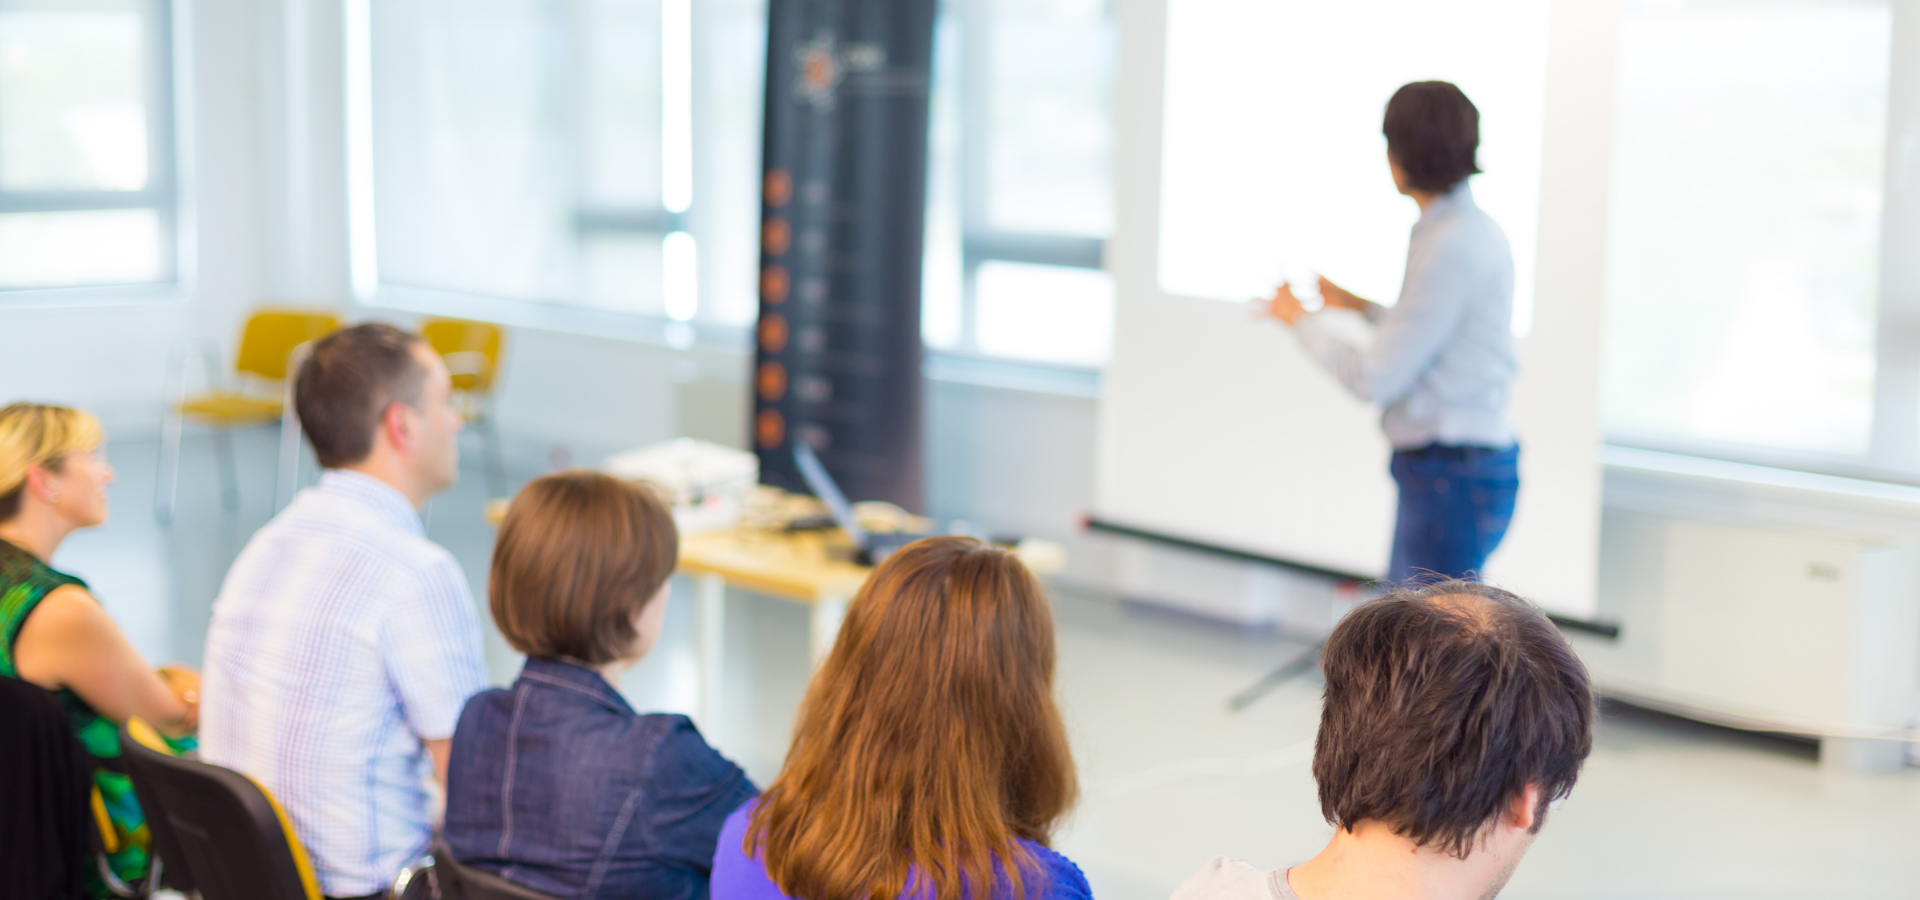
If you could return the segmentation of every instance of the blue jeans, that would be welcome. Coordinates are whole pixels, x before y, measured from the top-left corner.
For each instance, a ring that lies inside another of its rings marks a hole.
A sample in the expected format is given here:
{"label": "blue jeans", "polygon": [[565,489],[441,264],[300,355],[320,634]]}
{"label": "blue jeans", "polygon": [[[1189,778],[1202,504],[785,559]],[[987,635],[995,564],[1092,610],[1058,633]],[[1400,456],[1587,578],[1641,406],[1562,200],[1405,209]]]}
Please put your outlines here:
{"label": "blue jeans", "polygon": [[1503,448],[1433,444],[1420,448],[1393,452],[1390,470],[1398,486],[1398,510],[1388,576],[1391,584],[1439,578],[1478,579],[1490,554],[1498,547],[1510,524],[1519,486],[1517,444]]}

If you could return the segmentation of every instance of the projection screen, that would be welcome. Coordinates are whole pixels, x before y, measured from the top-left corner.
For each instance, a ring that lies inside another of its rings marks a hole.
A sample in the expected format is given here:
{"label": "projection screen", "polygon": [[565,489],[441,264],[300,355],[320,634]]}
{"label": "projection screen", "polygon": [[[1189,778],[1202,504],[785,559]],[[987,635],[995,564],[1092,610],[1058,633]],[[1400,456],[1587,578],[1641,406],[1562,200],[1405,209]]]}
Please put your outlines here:
{"label": "projection screen", "polygon": [[1415,204],[1392,190],[1379,122],[1386,99],[1403,82],[1436,78],[1457,82],[1482,110],[1482,174],[1472,182],[1476,198],[1507,231],[1517,264],[1514,327],[1522,366],[1512,407],[1522,446],[1522,492],[1508,540],[1489,564],[1487,577],[1571,618],[1592,618],[1598,530],[1597,344],[1608,147],[1605,115],[1611,91],[1613,6],[1542,0],[1342,0],[1150,0],[1122,5],[1119,224],[1108,258],[1117,283],[1116,332],[1101,403],[1095,517],[1127,528],[1374,578],[1385,572],[1395,501],[1376,410],[1342,392],[1280,324],[1256,317],[1251,301],[1285,279],[1309,283],[1317,272],[1369,299],[1391,304],[1398,291]]}

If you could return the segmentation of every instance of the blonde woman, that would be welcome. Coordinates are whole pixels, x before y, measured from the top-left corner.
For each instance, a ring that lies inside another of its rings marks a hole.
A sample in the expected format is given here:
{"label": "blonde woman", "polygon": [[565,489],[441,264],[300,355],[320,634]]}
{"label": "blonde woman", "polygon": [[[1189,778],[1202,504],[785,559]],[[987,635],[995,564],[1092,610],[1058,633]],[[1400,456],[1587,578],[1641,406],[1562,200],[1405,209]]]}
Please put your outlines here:
{"label": "blonde woman", "polygon": [[[148,864],[144,818],[126,776],[118,771],[118,724],[136,715],[154,724],[179,750],[190,745],[197,718],[198,676],[178,667],[156,671],[145,663],[81,580],[52,568],[49,560],[72,531],[101,524],[108,517],[107,487],[114,473],[103,457],[101,427],[89,413],[62,407],[17,403],[0,409],[0,673],[53,691],[87,750],[102,762],[94,774],[96,811],[103,810],[112,827],[104,836],[109,863],[117,876],[128,882],[145,876]],[[90,896],[107,896],[106,888],[88,865]]]}

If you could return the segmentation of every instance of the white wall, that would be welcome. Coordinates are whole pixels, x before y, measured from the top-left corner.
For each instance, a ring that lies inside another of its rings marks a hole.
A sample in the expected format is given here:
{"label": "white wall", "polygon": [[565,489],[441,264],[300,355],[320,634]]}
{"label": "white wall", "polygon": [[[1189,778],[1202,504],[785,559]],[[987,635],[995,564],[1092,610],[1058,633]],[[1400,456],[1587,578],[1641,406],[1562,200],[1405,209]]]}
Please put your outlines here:
{"label": "white wall", "polygon": [[178,123],[181,142],[183,236],[179,289],[136,289],[85,298],[84,304],[49,296],[19,302],[0,299],[0,330],[8,350],[0,355],[0,399],[26,398],[80,405],[97,411],[116,434],[145,433],[157,428],[161,412],[163,378],[171,348],[185,338],[205,338],[232,343],[240,316],[260,295],[261,245],[260,111],[256,74],[263,51],[256,41],[259,11],[250,0],[182,0],[176,10]]}

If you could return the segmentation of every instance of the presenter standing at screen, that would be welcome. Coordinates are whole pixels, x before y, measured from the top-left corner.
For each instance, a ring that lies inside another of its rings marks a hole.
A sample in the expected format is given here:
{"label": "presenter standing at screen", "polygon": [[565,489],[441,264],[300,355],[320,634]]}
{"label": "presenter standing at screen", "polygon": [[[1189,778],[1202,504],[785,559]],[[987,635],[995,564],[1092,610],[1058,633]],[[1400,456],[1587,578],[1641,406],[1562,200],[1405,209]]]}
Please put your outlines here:
{"label": "presenter standing at screen", "polygon": [[[1388,100],[1383,123],[1389,167],[1396,189],[1416,202],[1422,212],[1412,231],[1401,294],[1391,308],[1359,298],[1321,277],[1322,310],[1309,312],[1284,283],[1267,302],[1267,312],[1293,328],[1310,354],[1352,393],[1383,408],[1382,427],[1393,448],[1391,472],[1398,486],[1398,507],[1388,577],[1395,584],[1419,577],[1476,578],[1508,529],[1518,490],[1518,449],[1507,409],[1516,364],[1511,332],[1514,267],[1505,233],[1474,201],[1467,179],[1478,172],[1479,113],[1453,83],[1429,81],[1405,84]],[[1337,320],[1357,313],[1371,323],[1371,341],[1361,341]]]}

